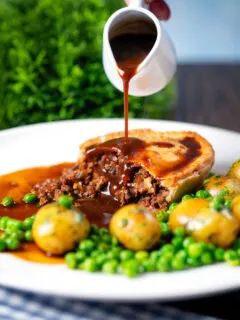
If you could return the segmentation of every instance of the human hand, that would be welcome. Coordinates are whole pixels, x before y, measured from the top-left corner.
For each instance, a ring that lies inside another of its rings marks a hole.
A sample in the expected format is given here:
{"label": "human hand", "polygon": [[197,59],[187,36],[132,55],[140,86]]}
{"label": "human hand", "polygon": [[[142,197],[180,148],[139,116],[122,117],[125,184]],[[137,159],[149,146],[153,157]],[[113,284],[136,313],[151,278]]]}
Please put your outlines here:
{"label": "human hand", "polygon": [[[161,20],[168,20],[170,17],[171,13],[169,8],[165,1],[166,0],[145,0],[146,3],[149,4],[149,9]],[[125,0],[126,3],[129,4],[131,0]]]}

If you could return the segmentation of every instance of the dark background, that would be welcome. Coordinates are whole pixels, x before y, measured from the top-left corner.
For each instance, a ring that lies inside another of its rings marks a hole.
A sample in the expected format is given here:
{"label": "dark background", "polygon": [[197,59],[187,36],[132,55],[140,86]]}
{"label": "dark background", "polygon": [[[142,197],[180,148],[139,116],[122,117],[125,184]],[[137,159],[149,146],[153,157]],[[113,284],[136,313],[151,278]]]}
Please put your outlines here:
{"label": "dark background", "polygon": [[177,75],[177,96],[178,96],[176,105],[175,118],[176,120],[216,126],[226,129],[240,131],[240,64],[210,64],[189,64],[179,65]]}

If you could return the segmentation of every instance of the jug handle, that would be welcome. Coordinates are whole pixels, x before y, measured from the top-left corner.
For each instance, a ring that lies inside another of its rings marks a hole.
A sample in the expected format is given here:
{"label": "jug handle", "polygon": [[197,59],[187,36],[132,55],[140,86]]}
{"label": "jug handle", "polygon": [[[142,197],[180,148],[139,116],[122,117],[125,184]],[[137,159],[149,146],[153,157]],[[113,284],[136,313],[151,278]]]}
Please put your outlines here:
{"label": "jug handle", "polygon": [[144,0],[130,0],[129,7],[137,8],[140,7],[148,9],[148,5],[146,4]]}

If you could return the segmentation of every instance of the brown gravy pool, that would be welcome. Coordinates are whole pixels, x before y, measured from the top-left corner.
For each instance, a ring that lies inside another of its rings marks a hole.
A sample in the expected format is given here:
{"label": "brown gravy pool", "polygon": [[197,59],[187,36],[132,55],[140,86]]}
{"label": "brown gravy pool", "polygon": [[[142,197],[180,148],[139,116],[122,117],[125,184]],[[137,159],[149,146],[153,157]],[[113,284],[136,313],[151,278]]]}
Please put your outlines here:
{"label": "brown gravy pool", "polygon": [[[0,200],[7,196],[12,197],[17,203],[17,205],[13,207],[5,207],[0,204],[0,217],[7,216],[15,219],[22,220],[36,213],[38,209],[35,204],[26,204],[22,202],[22,199],[25,194],[31,191],[32,187],[37,183],[41,183],[48,179],[58,178],[61,174],[63,170],[72,167],[74,163],[63,163],[45,167],[40,167],[30,168],[14,172],[1,176],[0,177]],[[119,207],[119,203],[110,196],[104,194],[96,199],[81,199],[81,209],[86,215],[91,224],[95,224],[100,227],[108,225],[112,215]],[[63,258],[54,257],[48,256],[43,252],[33,243],[26,243],[21,246],[21,250],[12,253],[13,255],[28,261],[43,263],[63,263]]]}
{"label": "brown gravy pool", "polygon": [[[10,195],[15,201],[20,203],[14,207],[6,208],[0,204],[0,216],[8,216],[16,219],[23,220],[28,217],[36,213],[38,209],[35,204],[33,205],[28,205],[24,204],[21,200],[25,194],[31,191],[33,185],[37,183],[42,182],[49,178],[55,178],[59,177],[62,172],[64,168],[69,168],[74,164],[70,163],[63,163],[55,165],[46,167],[39,167],[26,169],[7,174],[0,177],[0,199]],[[53,264],[63,263],[63,258],[53,257],[48,256],[43,252],[33,243],[25,243],[21,246],[21,250],[11,253],[16,257],[33,262]]]}

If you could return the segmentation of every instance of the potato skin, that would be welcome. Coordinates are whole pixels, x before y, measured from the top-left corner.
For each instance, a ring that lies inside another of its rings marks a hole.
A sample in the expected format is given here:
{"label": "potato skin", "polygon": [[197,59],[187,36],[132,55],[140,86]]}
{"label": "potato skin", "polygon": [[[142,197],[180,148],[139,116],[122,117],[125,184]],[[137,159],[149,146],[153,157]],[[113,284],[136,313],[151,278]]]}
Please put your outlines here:
{"label": "potato skin", "polygon": [[240,194],[240,181],[226,176],[212,176],[205,185],[205,189],[208,190],[211,195],[215,197],[215,196],[219,195],[219,193],[225,190],[230,192],[225,196],[225,199],[232,199],[235,195]]}
{"label": "potato skin", "polygon": [[170,216],[169,224],[172,231],[177,227],[184,227],[187,234],[191,235],[196,241],[202,241],[215,244],[220,247],[226,248],[232,245],[236,238],[240,228],[238,220],[228,212],[221,212],[213,211],[209,206],[208,200],[204,199],[191,199],[185,201],[181,203],[175,208]]}
{"label": "potato skin", "polygon": [[231,208],[233,216],[235,216],[238,220],[240,224],[240,195],[236,196],[232,201]]}
{"label": "potato skin", "polygon": [[180,227],[184,227],[187,232],[188,230],[188,225],[196,216],[201,209],[205,207],[208,207],[209,203],[209,201],[205,199],[197,198],[199,199],[192,199],[186,200],[178,204],[174,209],[170,215],[169,220],[169,227],[173,232],[175,228]]}
{"label": "potato skin", "polygon": [[160,239],[161,235],[161,229],[158,221],[154,213],[142,206],[133,204],[122,207],[118,210],[113,216],[110,223],[110,230],[111,234],[115,236],[126,248],[136,251],[143,250],[149,250],[157,244]]}
{"label": "potato skin", "polygon": [[33,234],[33,238],[36,244],[44,251],[51,254],[56,255],[61,255],[68,251],[73,250],[77,242],[87,237],[89,233],[90,229],[90,225],[88,221],[83,213],[75,209],[70,209],[60,206],[56,203],[52,203],[41,208],[38,212],[35,219],[32,230]]}
{"label": "potato skin", "polygon": [[240,159],[238,159],[238,160],[234,162],[232,166],[229,168],[228,175],[229,177],[240,180]]}

